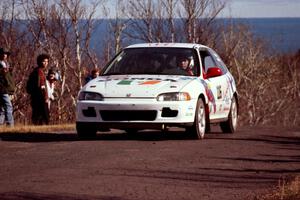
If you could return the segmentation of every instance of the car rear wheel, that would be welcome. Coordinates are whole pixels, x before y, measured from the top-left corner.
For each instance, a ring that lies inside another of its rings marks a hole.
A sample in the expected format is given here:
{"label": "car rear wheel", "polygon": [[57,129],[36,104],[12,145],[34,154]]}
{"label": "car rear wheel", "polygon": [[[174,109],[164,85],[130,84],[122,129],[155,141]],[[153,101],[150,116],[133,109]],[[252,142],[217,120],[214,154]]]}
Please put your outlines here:
{"label": "car rear wheel", "polygon": [[94,138],[96,137],[97,127],[90,124],[80,123],[76,123],[76,128],[78,137],[81,139],[89,139]]}
{"label": "car rear wheel", "polygon": [[205,134],[206,126],[206,117],[205,106],[204,102],[202,98],[199,98],[197,102],[197,105],[195,114],[195,118],[194,123],[191,129],[190,130],[195,138],[199,139],[203,139]]}
{"label": "car rear wheel", "polygon": [[220,123],[220,126],[223,133],[234,133],[236,131],[238,120],[238,111],[237,102],[235,97],[233,97],[229,114],[228,119],[227,121],[223,122]]}

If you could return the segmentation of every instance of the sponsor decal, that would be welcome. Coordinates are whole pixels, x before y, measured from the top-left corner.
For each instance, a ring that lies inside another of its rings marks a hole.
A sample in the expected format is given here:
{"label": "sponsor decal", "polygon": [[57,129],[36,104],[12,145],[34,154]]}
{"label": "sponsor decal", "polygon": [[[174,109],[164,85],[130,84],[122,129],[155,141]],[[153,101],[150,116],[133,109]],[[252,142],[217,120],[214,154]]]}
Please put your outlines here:
{"label": "sponsor decal", "polygon": [[192,77],[180,77],[179,81],[180,80],[191,80],[196,79],[198,78]]}
{"label": "sponsor decal", "polygon": [[235,85],[233,77],[228,75],[227,77],[226,75],[227,79],[228,87],[229,85],[232,93],[234,90],[234,83]]}
{"label": "sponsor decal", "polygon": [[230,104],[231,96],[234,90],[234,81],[233,77],[228,75],[227,77],[226,75],[227,84],[227,88],[224,94],[224,97],[223,102],[227,103],[225,104]]}
{"label": "sponsor decal", "polygon": [[222,103],[219,108],[219,112],[222,112]]}
{"label": "sponsor decal", "polygon": [[194,106],[193,105],[189,105],[187,108],[186,113],[185,111],[185,116],[190,117],[188,116],[193,116],[194,112]]}
{"label": "sponsor decal", "polygon": [[151,81],[146,81],[139,84],[140,85],[152,85],[160,83],[162,81],[156,80],[149,80]]}
{"label": "sponsor decal", "polygon": [[230,109],[230,107],[224,107],[224,111],[229,111]]}
{"label": "sponsor decal", "polygon": [[116,84],[120,85],[130,85],[132,81],[130,80],[122,80]]}
{"label": "sponsor decal", "polygon": [[212,104],[209,104],[209,113],[212,113],[213,107],[212,109]]}
{"label": "sponsor decal", "polygon": [[[117,83],[119,84],[117,85],[130,85],[132,82],[137,81],[141,81],[138,83],[142,84],[140,83],[151,84],[155,84],[164,81],[175,82],[179,82],[175,79],[172,79],[168,78],[164,79],[158,78],[113,78],[109,77],[105,79],[100,79],[96,82],[114,81],[121,81]],[[142,82],[143,80],[144,82]]]}
{"label": "sponsor decal", "polygon": [[216,107],[216,101],[210,86],[211,85],[206,82],[207,81],[201,80],[202,84],[204,85],[206,94],[208,98],[209,102],[211,102],[211,105],[209,107],[209,112],[211,112],[212,110],[213,107],[213,111],[215,113],[217,108]]}
{"label": "sponsor decal", "polygon": [[159,43],[152,43],[154,44],[149,44],[150,47],[155,46],[155,47],[160,46],[166,46],[164,47],[168,46],[172,46],[175,44],[173,43],[163,43],[165,44]]}
{"label": "sponsor decal", "polygon": [[192,105],[191,104],[188,108],[188,110],[194,110],[194,106]]}
{"label": "sponsor decal", "polygon": [[193,113],[186,113],[185,117],[186,116],[193,116]]}
{"label": "sponsor decal", "polygon": [[130,80],[145,80],[145,78],[130,78]]}
{"label": "sponsor decal", "polygon": [[222,89],[220,88],[222,88],[220,84],[218,87],[217,85],[217,99],[221,99],[222,97]]}

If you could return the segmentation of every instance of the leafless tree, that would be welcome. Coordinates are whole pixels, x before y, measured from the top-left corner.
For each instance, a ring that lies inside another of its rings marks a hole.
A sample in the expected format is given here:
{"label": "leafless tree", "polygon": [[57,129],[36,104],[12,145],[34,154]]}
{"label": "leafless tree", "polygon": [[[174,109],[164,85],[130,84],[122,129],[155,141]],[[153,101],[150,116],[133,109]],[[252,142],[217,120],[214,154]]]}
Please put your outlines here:
{"label": "leafless tree", "polygon": [[61,73],[61,81],[57,89],[59,92],[59,99],[57,103],[58,116],[58,120],[65,120],[71,116],[74,118],[74,111],[77,93],[83,84],[82,63],[92,63],[95,67],[97,64],[97,60],[90,48],[91,35],[94,27],[94,17],[98,6],[104,1],[99,0],[94,2],[91,7],[87,7],[82,0],[56,0],[52,1],[38,0],[21,0],[26,14],[26,18],[29,19],[28,28],[33,39],[32,43],[37,53],[46,52],[50,54],[53,67],[57,68]]}
{"label": "leafless tree", "polygon": [[[111,54],[115,55],[118,51],[119,52],[123,45],[122,43],[125,39],[124,35],[124,31],[127,27],[129,23],[129,19],[126,18],[126,4],[127,2],[123,0],[118,0],[115,6],[115,14],[109,21],[109,33],[113,34],[109,34],[108,38],[110,38],[107,42],[108,44],[112,43],[114,46],[113,50],[109,53],[107,53],[108,58],[107,56],[106,60],[108,61],[110,58]],[[111,10],[106,10],[108,16],[110,11]]]}
{"label": "leafless tree", "polygon": [[264,69],[261,69],[262,66],[266,67],[264,60],[261,56],[263,56],[263,47],[260,45],[256,46],[257,42],[254,42],[251,33],[242,27],[237,31],[234,29],[230,29],[223,33],[223,45],[226,55],[229,55],[228,59],[226,59],[227,64],[229,65],[232,72],[236,78],[237,84],[239,90],[240,96],[241,113],[243,112],[247,114],[243,120],[248,120],[248,124],[257,124],[261,119],[258,113],[259,109],[257,106],[259,101],[261,97],[261,94],[265,88],[263,84],[267,82],[265,81],[261,82],[261,79],[258,79],[258,75],[261,75]]}
{"label": "leafless tree", "polygon": [[[147,0],[128,0],[128,12],[127,18],[132,19],[127,34],[130,38],[133,38],[147,42],[164,42],[168,41],[175,42],[204,42],[213,32],[210,27],[213,23],[218,15],[224,8],[227,3],[223,0],[159,0],[155,1]],[[181,23],[179,23],[179,19],[181,19]]]}
{"label": "leafless tree", "polygon": [[21,12],[22,8],[20,2],[17,0],[4,0],[0,2],[0,30],[1,34],[0,41],[0,47],[8,48],[11,52],[10,61],[9,59],[10,64],[13,69],[14,78],[16,83],[16,89],[13,101],[15,118],[19,121],[26,123],[26,119],[27,113],[26,109],[28,101],[26,94],[24,94],[23,89],[27,79],[23,72],[28,71],[28,67],[31,60],[31,53],[33,49],[28,42],[28,34],[26,30],[19,27],[26,27],[21,19]]}
{"label": "leafless tree", "polygon": [[155,4],[156,3],[151,0],[128,0],[128,13],[127,17],[131,20],[130,24],[131,28],[129,32],[126,32],[128,36],[135,39],[139,39],[148,42],[154,42],[153,33],[153,21],[155,17],[154,15],[155,9]]}
{"label": "leafless tree", "polygon": [[175,9],[178,2],[178,0],[161,0],[161,4],[166,11],[167,26],[166,24],[167,37],[168,36],[170,36],[170,39],[166,39],[166,41],[175,42],[176,40],[176,35],[175,16]]}
{"label": "leafless tree", "polygon": [[278,94],[277,101],[282,102],[282,106],[276,108],[279,110],[273,118],[274,121],[271,123],[276,123],[281,124],[285,126],[299,126],[300,122],[300,83],[299,85],[300,77],[300,56],[299,52],[294,55],[290,55],[278,56],[279,63],[278,64],[280,72],[279,77],[280,81],[277,87]]}
{"label": "leafless tree", "polygon": [[183,28],[186,39],[187,42],[191,42],[202,43],[206,44],[208,34],[211,38],[211,33],[213,33],[210,28],[210,26],[215,19],[218,15],[225,7],[227,1],[221,0],[180,0],[181,4],[178,11],[180,17],[183,21]]}
{"label": "leafless tree", "polygon": [[[74,122],[76,98],[77,93],[83,84],[83,70],[98,67],[100,62],[107,62],[112,54],[117,52],[132,39],[136,41],[155,42],[191,42],[202,43],[214,48],[220,53],[236,80],[239,93],[240,117],[243,124],[297,126],[300,122],[300,71],[300,55],[280,55],[272,53],[265,42],[254,37],[250,30],[244,25],[229,24],[216,28],[216,17],[227,3],[222,0],[118,0],[115,12],[105,12],[115,14],[109,21],[110,28],[105,34],[104,42],[96,46],[107,46],[101,56],[91,48],[91,41],[95,28],[101,20],[96,19],[96,15],[109,9],[105,5],[106,0],[97,0],[93,3],[82,0],[1,0],[0,5],[0,47],[8,47],[12,53],[10,62],[14,69],[17,84],[14,102],[14,113],[17,123],[29,123],[30,110],[28,108],[29,101],[24,88],[29,73],[36,64],[36,56],[44,51],[51,55],[51,65],[61,72],[61,79],[57,88],[59,100],[53,104],[55,116],[54,123]],[[106,59],[98,59],[102,56]]]}
{"label": "leafless tree", "polygon": [[219,51],[223,52],[223,56],[236,80],[239,93],[241,120],[244,124],[257,125],[275,125],[294,126],[299,122],[298,117],[300,112],[299,105],[299,59],[292,57],[281,57],[276,54],[271,54],[267,44],[263,41],[255,38],[248,28],[242,25],[232,27],[228,26],[222,33],[223,37]]}

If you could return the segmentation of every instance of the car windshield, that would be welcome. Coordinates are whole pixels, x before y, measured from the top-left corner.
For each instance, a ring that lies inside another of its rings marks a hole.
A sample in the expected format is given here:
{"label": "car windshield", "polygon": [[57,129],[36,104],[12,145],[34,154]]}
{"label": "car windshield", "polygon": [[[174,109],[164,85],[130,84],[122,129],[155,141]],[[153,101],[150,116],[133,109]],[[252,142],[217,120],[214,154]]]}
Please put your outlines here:
{"label": "car windshield", "polygon": [[116,56],[112,62],[106,67],[102,75],[135,74],[144,74],[167,75],[172,75],[195,76],[198,74],[198,60],[196,55],[195,50],[187,48],[159,48],[129,48],[124,50]]}

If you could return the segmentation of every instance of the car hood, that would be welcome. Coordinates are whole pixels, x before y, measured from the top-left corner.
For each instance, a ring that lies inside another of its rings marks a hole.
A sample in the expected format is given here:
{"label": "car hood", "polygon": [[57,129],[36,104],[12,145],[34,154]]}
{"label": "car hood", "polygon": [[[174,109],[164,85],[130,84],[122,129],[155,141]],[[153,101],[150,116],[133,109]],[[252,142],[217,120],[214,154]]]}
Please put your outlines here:
{"label": "car hood", "polygon": [[137,98],[141,97],[145,98],[154,98],[158,95],[162,93],[171,92],[177,92],[182,90],[185,86],[197,78],[195,77],[180,76],[160,75],[113,75],[109,76],[100,76],[86,84],[82,90],[86,91],[95,92],[102,94],[104,98],[125,98],[123,97],[132,98]]}

